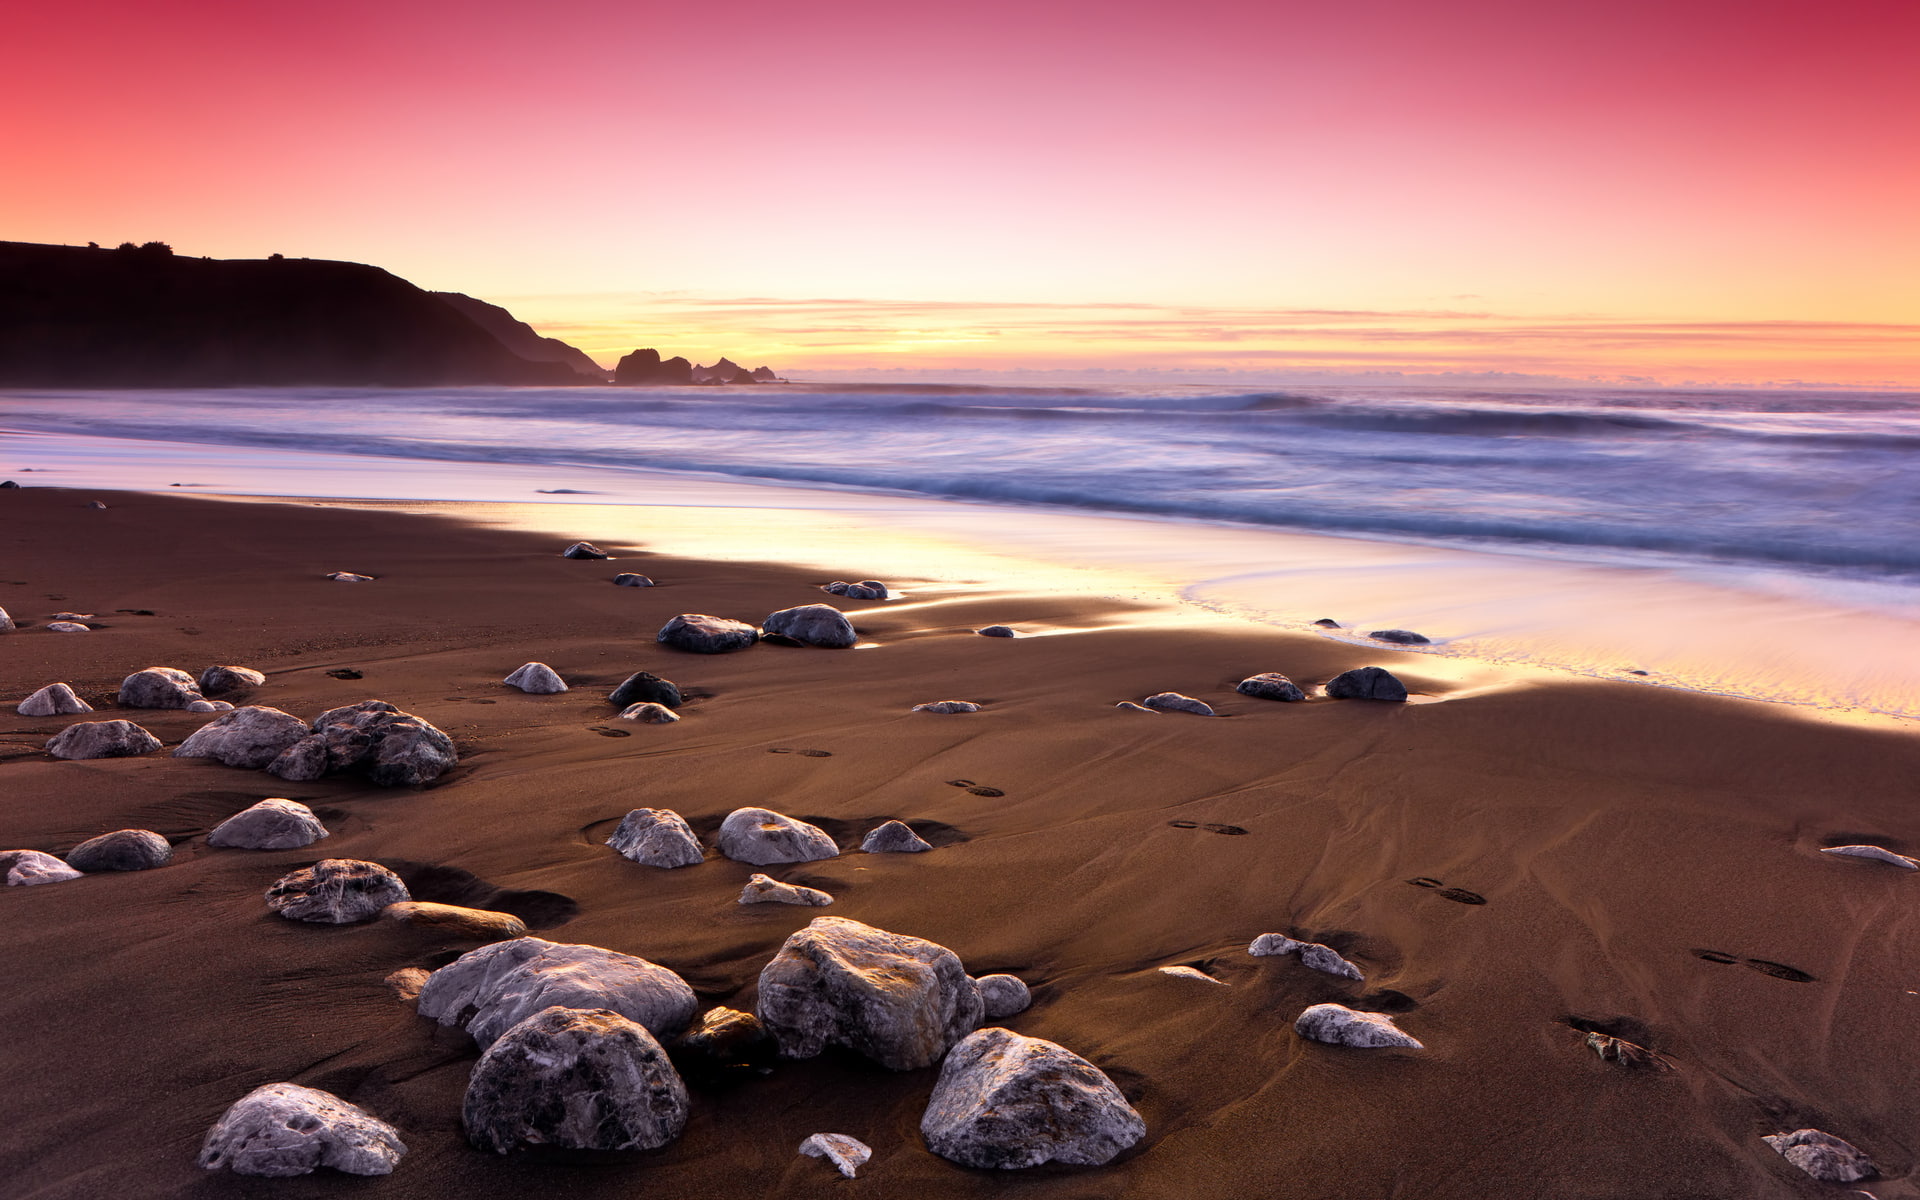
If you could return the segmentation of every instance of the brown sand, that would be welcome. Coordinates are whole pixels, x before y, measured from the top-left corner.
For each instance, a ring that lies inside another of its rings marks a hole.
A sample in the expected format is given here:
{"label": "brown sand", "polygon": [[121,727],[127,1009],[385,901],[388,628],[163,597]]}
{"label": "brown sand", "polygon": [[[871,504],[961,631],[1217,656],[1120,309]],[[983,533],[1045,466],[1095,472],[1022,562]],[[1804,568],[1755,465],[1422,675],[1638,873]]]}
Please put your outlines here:
{"label": "brown sand", "polygon": [[[682,610],[750,619],[823,597],[817,571],[623,555],[617,563],[561,560],[557,538],[351,508],[112,494],[0,491],[0,602],[24,627],[0,638],[0,848],[66,849],[102,831],[150,827],[176,843],[169,867],[4,892],[6,1074],[0,1096],[0,1192],[7,1196],[734,1197],[779,1195],[1308,1198],[1831,1196],[1762,1144],[1759,1135],[1813,1124],[1865,1148],[1896,1181],[1864,1184],[1882,1198],[1908,1194],[1920,1112],[1918,875],[1816,852],[1841,840],[1920,850],[1920,741],[1909,732],[1820,725],[1759,706],[1617,684],[1524,682],[1463,694],[1419,659],[1254,628],[1113,622],[1091,602],[922,587],[915,604],[845,603],[872,649],[834,652],[765,645],[719,658],[663,650],[652,633]],[[321,857],[372,858],[404,872],[420,897],[518,911],[541,936],[637,953],[681,972],[707,1003],[751,1007],[756,976],[784,937],[824,910],[733,903],[752,867],[718,858],[672,873],[632,865],[600,843],[628,809],[673,807],[707,834],[731,808],[758,804],[821,823],[852,853],[767,873],[834,894],[832,913],[946,944],[977,974],[1011,970],[1033,985],[1035,1005],[1004,1024],[1061,1043],[1105,1068],[1148,1120],[1144,1143],[1105,1169],[965,1170],[928,1153],[916,1129],[934,1072],[894,1073],[833,1053],[723,1092],[697,1091],[686,1136],[660,1153],[583,1162],[475,1152],[458,1123],[472,1045],[416,1016],[382,982],[396,968],[440,965],[475,944],[391,922],[333,928],[280,920],[260,899],[273,879]],[[112,710],[118,679],[150,664],[198,670],[218,661],[267,671],[252,700],[301,715],[375,696],[430,719],[457,739],[463,762],[434,788],[383,790],[344,779],[297,784],[200,760],[53,761],[39,747],[73,718],[20,718],[17,699],[56,679],[175,746],[204,716]],[[202,1134],[228,1104],[256,1085],[282,1079],[333,1091],[397,1125],[411,1150],[392,1176],[249,1180],[194,1166]],[[1308,685],[1369,661],[1388,666],[1437,703],[1263,702],[1232,693],[1239,677],[1277,669]],[[232,812],[274,794],[313,805],[334,836],[303,851],[209,850],[204,834]],[[1393,1011],[1426,1051],[1355,1051],[1301,1042],[1290,1025],[1308,1003],[1356,1002]],[[674,679],[694,697],[673,726],[615,722],[604,693],[639,668]],[[1369,973],[1359,986],[1244,950],[1267,930],[1329,942]],[[1673,1074],[1634,1073],[1595,1058],[1565,1020],[1598,1019],[1673,1057]],[[820,1131],[851,1133],[875,1149],[857,1181],[794,1151]],[[933,835],[934,853],[870,857],[854,850],[863,831],[896,816]],[[1208,699],[1220,719],[1122,712],[1113,704],[1167,689]],[[575,690],[526,697],[498,681],[529,659],[551,663]],[[1099,630],[1009,641],[970,633],[999,621]],[[1697,948],[1788,965],[1810,982],[1700,959]],[[61,609],[99,614],[96,633],[60,636],[38,627]],[[909,714],[915,702],[980,700],[976,716]],[[1472,906],[1405,882],[1422,875],[1486,897]],[[665,587],[611,587],[618,570],[643,570]],[[320,578],[336,568],[380,576],[358,587]],[[1160,975],[1193,964],[1231,986]]]}

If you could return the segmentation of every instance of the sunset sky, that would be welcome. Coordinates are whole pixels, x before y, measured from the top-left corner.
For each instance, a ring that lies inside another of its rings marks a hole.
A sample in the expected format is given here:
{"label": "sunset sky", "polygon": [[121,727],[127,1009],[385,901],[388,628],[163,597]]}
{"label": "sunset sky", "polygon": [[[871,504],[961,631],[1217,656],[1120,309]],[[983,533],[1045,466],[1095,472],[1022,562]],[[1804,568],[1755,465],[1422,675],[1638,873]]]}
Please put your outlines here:
{"label": "sunset sky", "polygon": [[0,88],[0,239],[73,243],[165,240],[185,255],[327,257],[376,263],[426,287],[480,295],[607,361],[639,345],[708,361],[724,353],[810,379],[892,368],[920,373],[1101,367],[1148,372],[1502,371],[1683,381],[1920,383],[1920,6],[1909,1],[1641,0],[1311,0],[974,0],[970,3],[471,1],[71,0],[11,11]]}

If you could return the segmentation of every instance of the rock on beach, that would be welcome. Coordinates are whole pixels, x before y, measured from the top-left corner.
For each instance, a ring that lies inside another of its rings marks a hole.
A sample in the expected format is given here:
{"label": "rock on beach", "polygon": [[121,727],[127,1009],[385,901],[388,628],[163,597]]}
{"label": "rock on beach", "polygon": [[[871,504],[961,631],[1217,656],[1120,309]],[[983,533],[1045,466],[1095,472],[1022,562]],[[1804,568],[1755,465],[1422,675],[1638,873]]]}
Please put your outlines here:
{"label": "rock on beach", "polygon": [[20,702],[16,710],[21,716],[42,717],[60,715],[73,715],[94,711],[91,705],[77,695],[69,685],[62,681],[42,687]]}
{"label": "rock on beach", "polygon": [[838,855],[838,847],[831,837],[817,826],[762,808],[750,807],[735,810],[724,819],[716,840],[717,847],[727,858],[757,866],[824,860]]}
{"label": "rock on beach", "polygon": [[172,859],[172,849],[166,838],[152,831],[139,829],[123,829],[89,839],[74,847],[66,856],[67,865],[84,872],[121,871],[142,871],[166,865]]}
{"label": "rock on beach", "polygon": [[50,739],[44,749],[53,757],[69,760],[85,760],[143,755],[161,748],[162,742],[143,728],[124,719],[98,722],[75,723]]}
{"label": "rock on beach", "polygon": [[1788,1161],[1811,1177],[1828,1183],[1850,1183],[1878,1174],[1878,1168],[1871,1158],[1843,1139],[1816,1129],[1804,1128],[1795,1131],[1763,1136],[1765,1141]]}
{"label": "rock on beach", "polygon": [[850,648],[857,643],[857,635],[847,617],[831,605],[811,604],[777,611],[768,615],[762,624],[766,635],[781,637],[806,645],[822,648]]}
{"label": "rock on beach", "polygon": [[503,680],[504,684],[530,694],[556,694],[566,692],[569,688],[559,675],[547,664],[539,662],[528,662],[511,673]]}
{"label": "rock on beach", "polygon": [[615,1010],[549,1006],[508,1028],[490,1044],[472,1069],[461,1112],[469,1140],[481,1150],[504,1154],[524,1145],[608,1151],[657,1149],[680,1136],[689,1118],[687,1088],[652,1032]]}
{"label": "rock on beach", "polygon": [[680,689],[672,682],[646,671],[633,673],[608,695],[608,703],[624,708],[641,703],[656,703],[668,708],[678,708],[684,701]]}
{"label": "rock on beach", "polygon": [[1346,671],[1329,680],[1324,689],[1328,697],[1338,699],[1359,699],[1392,702],[1405,702],[1409,694],[1405,685],[1389,672],[1381,668],[1368,666]]}
{"label": "rock on beach", "polygon": [[287,748],[266,767],[269,773],[293,781],[315,780],[330,772],[363,769],[371,781],[382,786],[412,786],[432,782],[458,761],[451,739],[432,724],[383,701],[369,700],[327,711],[314,720],[310,734]]}
{"label": "rock on beach", "polygon": [[682,719],[676,712],[662,704],[647,702],[632,704],[617,715],[619,719],[640,723],[653,724],[668,724],[677,722]]}
{"label": "rock on beach", "polygon": [[248,668],[230,665],[212,665],[203,670],[197,681],[197,687],[202,694],[216,694],[262,686],[266,680],[264,673]]}
{"label": "rock on beach", "polygon": [[129,675],[122,682],[115,702],[122,707],[152,709],[185,709],[193,702],[205,699],[192,676],[183,671],[166,667],[150,667]]}
{"label": "rock on beach", "polygon": [[452,936],[491,940],[517,938],[527,934],[527,926],[520,918],[510,913],[430,902],[407,900],[388,904],[379,914],[382,920],[390,920]]}
{"label": "rock on beach", "polygon": [[561,557],[576,560],[604,560],[612,557],[607,553],[590,542],[580,541],[570,545],[561,553]]}
{"label": "rock on beach", "polygon": [[0,852],[0,873],[4,873],[6,886],[33,886],[82,878],[84,873],[52,855],[39,851],[22,849]]}
{"label": "rock on beach", "polygon": [[690,826],[676,811],[658,808],[640,808],[629,811],[605,843],[623,856],[639,864],[669,869],[700,864],[704,858],[704,853]]}
{"label": "rock on beach", "polygon": [[1144,707],[1164,712],[1183,712],[1203,716],[1215,716],[1214,708],[1199,700],[1176,692],[1162,692],[1147,697],[1141,702]]}
{"label": "rock on beach", "polygon": [[867,853],[918,853],[934,848],[902,821],[890,820],[870,831],[862,841],[861,850]]}
{"label": "rock on beach", "polygon": [[389,904],[411,899],[409,892],[397,875],[377,863],[351,859],[323,859],[312,866],[286,874],[269,888],[264,896],[270,909],[287,919],[317,923],[344,924],[370,920]]}
{"label": "rock on beach", "polygon": [[635,573],[619,573],[612,579],[615,586],[645,588],[656,586],[654,580],[647,576]]}
{"label": "rock on beach", "polygon": [[954,1162],[977,1168],[1019,1169],[1051,1162],[1087,1166],[1103,1165],[1142,1139],[1147,1125],[1109,1078],[1089,1061],[1055,1043],[992,1027],[973,1032],[947,1055],[920,1124],[930,1150]]}
{"label": "rock on beach", "polygon": [[308,723],[279,709],[265,706],[245,706],[220,715],[190,735],[174,752],[174,758],[210,758],[230,767],[256,769],[267,767],[311,732]]}
{"label": "rock on beach", "polygon": [[980,712],[982,706],[975,702],[952,700],[915,704],[910,711],[948,715]]}
{"label": "rock on beach", "polygon": [[738,897],[738,904],[777,903],[806,906],[827,906],[833,903],[832,895],[817,889],[780,882],[765,874],[754,873]]}
{"label": "rock on beach", "polygon": [[446,1026],[460,1025],[483,1048],[517,1024],[549,1007],[608,1009],[640,1024],[659,1037],[670,1037],[688,1026],[698,1006],[692,989],[675,972],[646,960],[590,945],[560,944],[529,936],[481,947],[434,971],[420,991],[417,1013]]}
{"label": "rock on beach", "polygon": [[1275,672],[1268,672],[1254,675],[1242,680],[1236,687],[1237,693],[1259,698],[1287,702],[1301,701],[1306,699],[1305,693],[1285,675]]}
{"label": "rock on beach", "polygon": [[845,1178],[855,1178],[859,1167],[871,1159],[871,1148],[851,1136],[833,1133],[819,1133],[808,1136],[799,1146],[798,1153],[804,1156],[828,1159]]}
{"label": "rock on beach", "polygon": [[1329,1044],[1361,1048],[1381,1048],[1396,1047],[1423,1049],[1423,1044],[1396,1027],[1391,1016],[1379,1013],[1357,1011],[1338,1004],[1325,1003],[1308,1007],[1295,1022],[1295,1030],[1302,1037]]}
{"label": "rock on beach", "polygon": [[206,1169],[227,1169],[244,1176],[287,1177],[308,1174],[321,1167],[358,1175],[389,1175],[407,1149],[393,1126],[328,1092],[283,1082],[262,1085],[231,1105],[207,1133],[197,1164]]}
{"label": "rock on beach", "polygon": [[208,835],[208,846],[263,850],[299,848],[330,835],[307,805],[283,798],[266,798],[219,823]]}
{"label": "rock on beach", "polygon": [[758,629],[744,622],[702,614],[679,614],[670,619],[656,635],[656,642],[670,647],[695,653],[712,654],[728,653],[749,648],[758,640]]}
{"label": "rock on beach", "polygon": [[1001,973],[981,976],[974,981],[984,1004],[983,1020],[998,1020],[1025,1010],[1031,1003],[1031,992],[1026,983],[1014,975]]}

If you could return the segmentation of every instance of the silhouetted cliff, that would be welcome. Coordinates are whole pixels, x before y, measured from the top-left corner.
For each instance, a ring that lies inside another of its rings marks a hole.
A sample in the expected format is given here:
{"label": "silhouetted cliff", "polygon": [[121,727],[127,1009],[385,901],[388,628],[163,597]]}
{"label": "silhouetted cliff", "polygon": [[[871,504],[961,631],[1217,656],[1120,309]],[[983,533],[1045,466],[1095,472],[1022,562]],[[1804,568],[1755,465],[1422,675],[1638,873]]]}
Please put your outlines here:
{"label": "silhouetted cliff", "polygon": [[432,291],[433,296],[449,304],[485,329],[510,350],[520,357],[533,362],[558,362],[595,382],[606,382],[609,374],[582,351],[559,339],[540,335],[528,324],[519,320],[507,309],[461,293]]}
{"label": "silhouetted cliff", "polygon": [[306,259],[216,260],[176,257],[160,244],[115,250],[0,242],[0,385],[64,388],[265,385],[408,386],[459,384],[569,384],[605,381],[603,372],[590,381],[562,362],[529,362],[453,305],[379,268],[355,263]]}

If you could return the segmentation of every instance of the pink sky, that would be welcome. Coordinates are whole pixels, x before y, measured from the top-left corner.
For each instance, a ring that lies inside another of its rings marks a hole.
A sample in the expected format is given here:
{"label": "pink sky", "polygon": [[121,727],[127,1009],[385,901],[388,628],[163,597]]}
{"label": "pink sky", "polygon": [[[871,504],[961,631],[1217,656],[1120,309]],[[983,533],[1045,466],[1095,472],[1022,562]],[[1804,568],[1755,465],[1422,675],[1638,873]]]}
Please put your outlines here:
{"label": "pink sky", "polygon": [[237,258],[275,253],[376,262],[422,285],[489,298],[605,359],[642,344],[708,361],[724,352],[816,378],[859,367],[1020,368],[1507,370],[1749,381],[1920,382],[1920,5],[1672,1],[1571,4],[1433,1],[917,4],[342,2],[329,5],[72,1],[13,14],[0,84],[0,238],[61,242],[166,239],[180,252]]}

